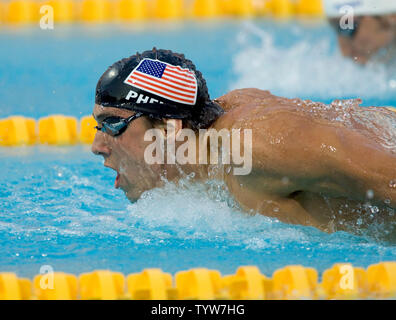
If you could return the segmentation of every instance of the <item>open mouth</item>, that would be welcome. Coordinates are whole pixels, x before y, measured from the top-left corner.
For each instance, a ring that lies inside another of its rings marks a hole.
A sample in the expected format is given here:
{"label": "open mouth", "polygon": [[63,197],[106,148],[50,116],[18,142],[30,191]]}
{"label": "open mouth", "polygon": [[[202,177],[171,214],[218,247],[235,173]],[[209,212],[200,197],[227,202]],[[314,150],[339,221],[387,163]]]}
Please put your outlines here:
{"label": "open mouth", "polygon": [[117,171],[117,175],[114,183],[114,187],[117,189],[119,188],[120,176],[120,175]]}
{"label": "open mouth", "polygon": [[104,166],[112,169],[117,172],[117,175],[114,182],[114,186],[116,189],[120,188],[120,175],[117,169],[114,168],[106,164],[104,164]]}

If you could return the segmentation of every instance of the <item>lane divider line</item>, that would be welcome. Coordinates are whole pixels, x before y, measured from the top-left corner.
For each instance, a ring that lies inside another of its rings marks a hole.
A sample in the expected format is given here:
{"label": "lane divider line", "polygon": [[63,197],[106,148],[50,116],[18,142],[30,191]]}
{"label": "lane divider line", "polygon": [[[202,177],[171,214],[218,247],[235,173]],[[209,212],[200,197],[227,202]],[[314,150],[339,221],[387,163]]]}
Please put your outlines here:
{"label": "lane divider line", "polygon": [[122,299],[145,300],[196,300],[205,299],[209,300],[222,299],[231,300],[246,299],[264,300],[315,299],[392,299],[396,298],[396,261],[390,261],[371,265],[366,269],[355,267],[349,263],[338,263],[323,272],[321,282],[318,281],[318,272],[313,268],[305,267],[301,265],[290,265],[275,271],[271,277],[264,276],[256,266],[242,266],[238,268],[235,274],[223,276],[218,270],[212,270],[205,268],[196,268],[178,272],[173,276],[157,268],[144,269],[143,272],[130,274],[126,277],[121,273],[108,270],[96,270],[92,272],[84,273],[78,276],[61,272],[49,273],[35,276],[32,283],[29,279],[18,278],[15,273],[0,273],[0,300],[12,299],[17,300],[73,300],[78,299],[113,300]]}

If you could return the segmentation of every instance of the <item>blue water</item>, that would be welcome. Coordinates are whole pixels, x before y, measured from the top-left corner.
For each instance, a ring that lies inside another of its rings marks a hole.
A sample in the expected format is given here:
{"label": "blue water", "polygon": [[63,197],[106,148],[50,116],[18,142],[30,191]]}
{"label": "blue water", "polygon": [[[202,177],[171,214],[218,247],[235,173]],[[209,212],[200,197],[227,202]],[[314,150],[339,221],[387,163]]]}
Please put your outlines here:
{"label": "blue water", "polygon": [[[0,182],[0,271],[11,271],[30,278],[39,273],[41,265],[51,265],[54,270],[78,274],[96,269],[109,269],[127,274],[155,266],[172,273],[194,267],[218,268],[223,274],[233,273],[239,265],[258,265],[263,273],[270,275],[275,269],[291,264],[300,264],[317,268],[320,272],[337,262],[349,262],[362,267],[385,260],[396,260],[396,246],[342,232],[326,234],[310,227],[288,225],[260,215],[248,216],[233,205],[232,199],[220,184],[213,182],[203,185],[191,184],[186,177],[184,189],[168,183],[164,188],[148,191],[135,203],[129,203],[122,191],[113,189],[115,172],[103,166],[102,159],[91,154],[88,146],[60,147],[34,146],[36,147],[0,148],[1,177]],[[364,67],[355,65],[351,60],[343,58],[337,50],[334,34],[326,24],[307,25],[294,23],[281,24],[258,21],[222,22],[201,24],[92,27],[57,27],[52,31],[42,31],[37,28],[0,30],[0,118],[16,114],[38,118],[45,115],[59,113],[80,117],[92,112],[96,81],[104,70],[118,59],[155,46],[182,52],[194,61],[207,80],[213,99],[233,88],[251,86],[270,90],[276,94],[291,97],[295,96],[328,102],[336,98],[362,97],[365,105],[396,105],[396,88],[390,66],[374,62]]]}

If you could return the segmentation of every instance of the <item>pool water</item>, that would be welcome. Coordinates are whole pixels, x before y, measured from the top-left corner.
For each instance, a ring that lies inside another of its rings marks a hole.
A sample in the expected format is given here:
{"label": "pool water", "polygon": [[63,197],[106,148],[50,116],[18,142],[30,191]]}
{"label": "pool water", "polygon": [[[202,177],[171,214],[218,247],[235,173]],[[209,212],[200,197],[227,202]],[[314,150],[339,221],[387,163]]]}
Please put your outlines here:
{"label": "pool water", "polygon": [[[0,183],[1,212],[0,217],[0,271],[16,271],[19,276],[32,277],[40,272],[40,266],[49,265],[55,270],[78,274],[96,269],[109,269],[127,274],[140,271],[144,268],[157,267],[171,273],[195,267],[216,268],[224,274],[232,273],[241,265],[256,265],[268,276],[276,269],[293,263],[313,267],[321,272],[336,262],[349,262],[362,267],[381,261],[396,260],[396,245],[375,240],[372,236],[358,236],[342,232],[327,234],[310,227],[288,225],[260,215],[249,216],[239,210],[223,186],[214,180],[205,184],[193,184],[187,176],[181,188],[169,183],[164,188],[147,191],[136,203],[129,203],[122,191],[114,189],[115,172],[104,167],[102,158],[92,155],[89,146],[68,147],[35,146],[0,149],[1,178]],[[363,104],[396,106],[396,83],[394,61],[383,64],[378,60],[362,67],[341,56],[336,47],[336,37],[326,23],[279,23],[268,21],[241,21],[181,24],[86,27],[55,26],[54,31],[42,31],[38,28],[18,29],[3,29],[0,33],[2,48],[0,52],[0,118],[17,114],[36,118],[59,113],[79,117],[92,113],[95,83],[107,67],[117,60],[155,46],[181,52],[194,61],[207,80],[212,99],[234,88],[253,87],[268,89],[279,95],[317,100],[327,103],[338,98],[363,98]]]}

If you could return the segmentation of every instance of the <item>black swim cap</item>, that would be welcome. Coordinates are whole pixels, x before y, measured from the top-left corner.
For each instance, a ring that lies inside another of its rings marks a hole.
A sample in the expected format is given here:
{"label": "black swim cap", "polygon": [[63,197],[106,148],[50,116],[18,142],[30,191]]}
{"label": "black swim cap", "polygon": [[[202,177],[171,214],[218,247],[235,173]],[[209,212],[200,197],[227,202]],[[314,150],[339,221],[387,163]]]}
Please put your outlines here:
{"label": "black swim cap", "polygon": [[194,128],[204,128],[209,126],[223,111],[220,106],[210,100],[205,80],[192,62],[186,59],[183,54],[178,54],[168,50],[160,50],[154,49],[120,60],[109,67],[99,80],[96,89],[95,103],[107,107],[123,108],[142,113],[153,118],[160,119],[165,118],[189,120]]}

